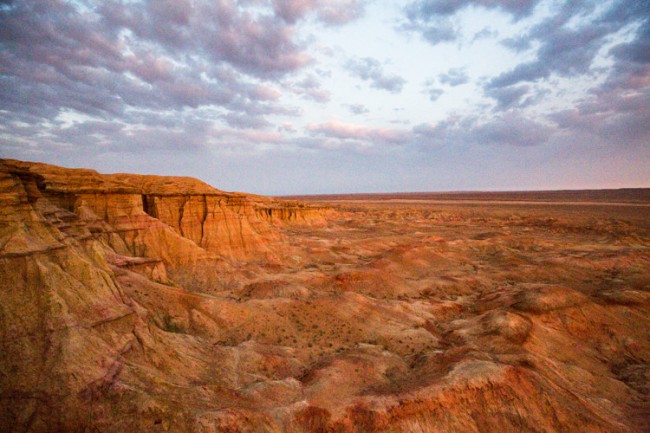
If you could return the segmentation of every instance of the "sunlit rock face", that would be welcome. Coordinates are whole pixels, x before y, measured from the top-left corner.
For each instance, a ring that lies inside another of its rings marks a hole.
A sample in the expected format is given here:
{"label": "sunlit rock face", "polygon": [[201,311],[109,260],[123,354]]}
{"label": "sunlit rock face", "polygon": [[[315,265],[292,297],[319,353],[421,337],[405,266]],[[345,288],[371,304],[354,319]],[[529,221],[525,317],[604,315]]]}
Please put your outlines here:
{"label": "sunlit rock face", "polygon": [[118,174],[112,175],[9,160],[0,162],[0,431],[17,432],[496,432],[648,432],[650,339],[650,232],[643,200],[633,206],[542,207],[521,205],[485,206],[383,199],[316,205],[220,191],[196,179]]}

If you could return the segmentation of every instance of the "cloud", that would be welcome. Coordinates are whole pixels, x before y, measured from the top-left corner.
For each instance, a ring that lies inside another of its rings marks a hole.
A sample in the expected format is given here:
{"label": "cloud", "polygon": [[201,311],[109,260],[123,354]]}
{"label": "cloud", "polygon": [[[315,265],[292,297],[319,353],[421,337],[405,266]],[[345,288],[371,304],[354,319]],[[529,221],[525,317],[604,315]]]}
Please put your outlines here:
{"label": "cloud", "polygon": [[430,101],[434,102],[437,101],[444,92],[442,89],[433,88],[428,91]]}
{"label": "cloud", "polygon": [[404,9],[406,21],[400,26],[402,30],[420,33],[423,38],[433,44],[453,41],[460,36],[461,30],[451,18],[462,10],[472,7],[480,7],[488,9],[497,9],[509,14],[518,19],[529,16],[541,0],[419,0],[408,3]]}
{"label": "cloud", "polygon": [[319,143],[327,148],[338,148],[348,142],[365,144],[367,148],[377,144],[388,144],[392,145],[426,147],[443,145],[464,147],[471,146],[503,146],[522,147],[539,146],[547,142],[554,132],[552,127],[524,115],[520,112],[509,112],[487,120],[482,120],[475,116],[450,116],[446,120],[433,124],[426,123],[417,125],[410,129],[380,128],[336,121],[310,125],[308,129],[317,140],[310,141],[312,147]]}
{"label": "cloud", "polygon": [[[650,7],[646,1],[612,1],[599,8],[592,2],[566,2],[553,14],[506,44],[519,51],[535,46],[534,59],[519,65],[491,79],[483,88],[486,96],[496,99],[496,111],[517,110],[536,104],[548,91],[543,86],[551,80],[561,78],[575,80],[579,77],[589,76],[593,77],[607,73],[605,82],[595,80],[592,88],[572,107],[545,113],[547,118],[552,121],[557,137],[562,136],[564,141],[605,143],[611,148],[646,145],[650,140],[650,102],[647,97],[650,91]],[[610,66],[595,65],[598,56],[609,56]],[[606,50],[605,48],[626,33],[627,41],[618,43]],[[634,106],[635,110],[628,110],[628,106]]]}
{"label": "cloud", "polygon": [[336,121],[332,121],[324,123],[309,125],[308,130],[313,134],[343,140],[354,140],[365,141],[370,143],[397,144],[405,144],[411,139],[411,135],[410,131],[398,129],[372,127]]}
{"label": "cloud", "polygon": [[18,154],[27,159],[33,159],[41,153],[48,153],[60,156],[68,154],[97,156],[112,153],[120,153],[139,154],[150,151],[165,151],[196,152],[204,149],[209,140],[212,123],[190,115],[155,114],[146,113],[142,123],[135,125],[115,121],[93,120],[76,121],[71,123],[61,122],[44,128],[40,125],[34,127],[29,135],[18,124],[8,123],[2,131],[13,137],[7,143],[19,143],[26,138],[32,145],[23,147]]}
{"label": "cloud", "polygon": [[140,42],[153,43],[180,56],[193,54],[208,58],[215,62],[227,62],[238,70],[254,76],[263,77],[280,76],[305,66],[311,61],[304,48],[296,43],[294,26],[277,18],[273,10],[259,7],[254,15],[233,0],[212,1],[200,0],[195,1],[135,2],[124,3],[117,0],[107,0],[97,10],[105,27],[114,34],[124,29],[133,33]]}
{"label": "cloud", "polygon": [[499,35],[498,31],[488,27],[485,27],[480,31],[474,34],[472,38],[472,42],[482,39],[495,38]]}
{"label": "cloud", "polygon": [[439,75],[438,79],[440,83],[445,84],[452,86],[456,86],[468,83],[469,82],[469,78],[464,68],[452,68],[446,73]]}
{"label": "cloud", "polygon": [[487,120],[482,120],[475,116],[452,116],[436,124],[421,124],[414,127],[413,131],[415,138],[415,142],[425,146],[439,145],[456,146],[467,146],[486,145],[522,147],[537,146],[546,143],[553,133],[553,129],[549,126],[525,116],[519,112],[510,112]]}
{"label": "cloud", "polygon": [[321,83],[316,76],[312,74],[309,74],[301,80],[293,83],[289,85],[290,89],[295,93],[302,95],[308,99],[321,103],[329,102],[331,97],[331,93],[321,87]]}
{"label": "cloud", "polygon": [[517,35],[517,36],[506,38],[501,41],[501,44],[506,47],[517,52],[522,52],[529,49],[532,45],[533,39],[526,35]]}
{"label": "cloud", "polygon": [[518,114],[512,114],[508,113],[483,124],[479,124],[472,132],[474,139],[479,142],[489,144],[519,146],[535,146],[543,144],[547,141],[552,132],[552,128],[530,119],[524,117]]}
{"label": "cloud", "polygon": [[346,65],[346,68],[355,75],[365,81],[370,81],[371,87],[388,91],[392,93],[397,93],[401,92],[406,82],[405,79],[397,75],[388,75],[384,73],[382,66],[378,60],[369,57],[354,59],[349,60]]}
{"label": "cloud", "polygon": [[294,23],[305,15],[314,11],[317,7],[316,1],[304,0],[274,0],[273,5],[277,15],[289,23]]}
{"label": "cloud", "polygon": [[[648,22],[650,11],[647,2],[637,1],[628,2],[620,0],[613,3],[602,11],[594,8],[594,4],[587,2],[566,2],[558,12],[533,28],[526,34],[507,43],[518,49],[529,47],[533,41],[539,44],[535,60],[520,64],[513,69],[498,76],[491,80],[488,86],[494,88],[506,87],[525,82],[532,82],[548,78],[553,74],[560,76],[574,76],[588,73],[597,54],[610,37],[626,26],[639,21]],[[582,17],[581,25],[571,24],[572,19]],[[636,37],[643,38],[642,29]],[[643,52],[643,47],[639,47],[639,53]]]}
{"label": "cloud", "polygon": [[463,1],[459,0],[420,0],[411,3],[407,6],[407,10],[422,17],[445,16],[453,15],[463,9],[470,7],[483,7],[487,9],[500,9],[519,18],[529,15],[541,0],[467,0]]}
{"label": "cloud", "polygon": [[282,145],[285,141],[283,135],[278,131],[271,130],[245,129],[238,128],[234,129],[226,128],[211,128],[208,140],[212,142],[211,147],[226,148],[234,150],[250,149],[251,150],[258,150],[262,147],[270,145]]}
{"label": "cloud", "polygon": [[519,86],[513,86],[502,88],[489,88],[485,91],[487,95],[497,100],[497,110],[506,110],[515,107],[520,108],[528,104],[521,103],[522,98],[530,92],[530,86],[524,85]]}
{"label": "cloud", "polygon": [[648,11],[645,19],[638,28],[634,39],[628,42],[619,44],[610,49],[609,53],[613,56],[615,63],[607,80],[601,88],[601,92],[609,92],[615,90],[643,89],[650,86],[650,11]]}
{"label": "cloud", "polygon": [[341,25],[346,24],[361,17],[364,12],[364,2],[357,0],[273,0],[273,6],[277,15],[289,23],[293,23],[309,14],[314,14],[321,21],[329,25]]}
{"label": "cloud", "polygon": [[349,109],[351,113],[359,115],[361,114],[365,114],[369,112],[369,110],[365,105],[361,104],[348,104],[345,106]]}
{"label": "cloud", "polygon": [[194,109],[206,106],[221,106],[232,111],[244,111],[241,115],[273,110],[272,104],[280,98],[279,92],[263,82],[302,69],[310,60],[305,46],[297,44],[294,27],[276,18],[271,8],[255,14],[237,6],[233,0],[212,1],[127,1],[109,0],[99,3],[55,0],[44,2],[28,0],[0,9],[0,98],[3,102],[5,120],[50,121],[68,109],[87,115],[126,120],[131,109],[173,110]]}
{"label": "cloud", "polygon": [[444,90],[436,87],[436,79],[430,79],[425,82],[423,86],[423,93],[428,95],[430,101],[435,102],[444,94]]}
{"label": "cloud", "polygon": [[650,141],[650,86],[642,90],[628,93],[606,92],[600,93],[571,109],[563,110],[550,114],[549,118],[554,121],[559,129],[566,133],[591,137],[612,147],[646,147]]}
{"label": "cloud", "polygon": [[318,2],[321,6],[318,13],[319,19],[325,23],[331,25],[339,25],[348,23],[361,17],[364,12],[364,4],[362,1],[354,0],[338,0],[340,1]]}
{"label": "cloud", "polygon": [[[28,0],[0,8],[0,132],[7,147],[30,142],[30,149],[92,149],[98,154],[109,152],[139,152],[150,148],[188,150],[197,150],[226,137],[213,134],[216,121],[230,126],[220,131],[233,139],[243,140],[243,131],[269,128],[267,115],[296,116],[297,109],[280,105],[282,94],[278,90],[282,77],[297,73],[310,61],[306,46],[296,38],[295,26],[276,17],[270,2],[260,2],[248,9],[231,0],[215,2],[203,0],[130,1],[108,0],[103,2],[51,0],[47,2]],[[303,83],[303,91],[322,101],[329,95],[316,87]]]}
{"label": "cloud", "polygon": [[452,21],[449,17],[443,16],[432,16],[422,15],[415,11],[407,9],[407,20],[397,28],[402,31],[418,33],[427,41],[434,45],[445,42],[451,42],[458,38],[460,34],[460,30]]}
{"label": "cloud", "polygon": [[262,117],[256,116],[251,116],[243,114],[239,114],[230,112],[224,115],[223,118],[227,123],[231,127],[239,129],[261,129],[269,127],[271,124],[266,120]]}

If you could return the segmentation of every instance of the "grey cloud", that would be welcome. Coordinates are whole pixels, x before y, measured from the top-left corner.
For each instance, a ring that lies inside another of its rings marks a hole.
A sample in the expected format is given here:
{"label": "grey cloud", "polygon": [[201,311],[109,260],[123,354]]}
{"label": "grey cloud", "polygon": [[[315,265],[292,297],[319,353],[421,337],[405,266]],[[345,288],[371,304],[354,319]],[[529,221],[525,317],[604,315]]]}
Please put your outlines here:
{"label": "grey cloud", "polygon": [[640,27],[638,31],[638,37],[630,42],[620,44],[612,48],[610,52],[617,60],[622,61],[640,64],[645,64],[650,63],[650,19],[647,19]]}
{"label": "grey cloud", "polygon": [[476,116],[458,116],[454,115],[434,124],[426,123],[417,125],[412,128],[414,139],[414,143],[421,148],[425,148],[440,146],[450,146],[455,147],[470,146],[478,144],[473,139],[470,132],[476,127],[477,121]]}
{"label": "grey cloud", "polygon": [[302,18],[306,15],[312,13],[320,20],[326,24],[331,25],[342,25],[359,18],[364,14],[364,2],[356,0],[273,0],[273,6],[277,15],[289,23],[293,23]]}
{"label": "grey cloud", "polygon": [[428,90],[428,92],[430,101],[434,102],[440,98],[444,92],[442,89],[434,88],[432,88]]}
{"label": "grey cloud", "polygon": [[[648,88],[650,82],[650,4],[643,1],[625,1],[619,0],[612,3],[599,12],[594,3],[585,1],[565,2],[558,12],[533,28],[527,33],[508,43],[517,49],[525,49],[537,43],[536,59],[519,65],[489,81],[484,88],[485,94],[497,100],[497,109],[521,108],[536,102],[544,94],[534,90],[534,83],[549,79],[553,76],[572,77],[592,73],[594,59],[614,34],[624,28],[637,28],[631,41],[614,46],[609,52],[613,63],[606,81],[592,90],[591,102],[598,101],[602,113],[608,112],[608,105],[614,103],[626,92]],[[576,109],[578,114],[570,115],[569,111],[562,113],[576,122],[572,124],[563,124],[564,131],[581,131],[581,122],[593,122],[594,131],[601,130],[601,126],[607,124],[620,124],[624,128],[638,130],[638,121],[633,119],[643,118],[642,114],[630,115],[611,114],[611,118],[598,120],[593,116],[587,116],[585,112],[588,103],[584,102]],[[575,26],[575,18],[590,16],[590,21],[580,26]],[[561,125],[558,116],[550,115]],[[574,24],[567,26],[574,19]]]}
{"label": "grey cloud", "polygon": [[224,115],[223,117],[226,121],[228,125],[234,128],[241,129],[261,129],[269,127],[271,125],[267,120],[262,117],[258,116],[253,116],[242,114],[232,113],[232,112]]}
{"label": "grey cloud", "polygon": [[481,39],[498,37],[499,34],[498,31],[488,27],[487,27],[476,33],[475,34],[472,39],[473,42]]}
{"label": "grey cloud", "polygon": [[518,35],[518,36],[507,38],[502,40],[501,43],[504,46],[518,52],[524,51],[528,49],[532,46],[532,39],[527,35]]}
{"label": "grey cloud", "polygon": [[351,140],[357,143],[401,145],[428,146],[444,145],[459,146],[489,145],[518,147],[525,146],[538,146],[546,143],[553,133],[553,128],[523,115],[517,111],[498,116],[488,121],[482,120],[474,116],[452,116],[445,120],[434,125],[428,124],[417,125],[410,129],[388,128],[379,128],[335,121],[318,124],[310,125],[309,130],[315,138],[327,139],[330,145]]}
{"label": "grey cloud", "polygon": [[[160,22],[171,23],[181,26],[189,26],[193,8],[193,4],[191,0],[148,0],[146,4],[151,16],[164,21]],[[159,26],[163,28],[168,26]]]}
{"label": "grey cloud", "polygon": [[[195,38],[200,41],[202,51],[206,53],[216,62],[226,61],[237,68],[249,74],[261,77],[281,76],[289,72],[294,71],[306,65],[311,61],[309,56],[294,42],[294,28],[283,24],[270,15],[264,15],[254,18],[249,14],[239,11],[234,3],[227,2],[205,3],[197,17],[197,21],[194,27],[196,31]],[[202,19],[198,17],[207,17]]]}
{"label": "grey cloud", "polygon": [[284,145],[286,141],[282,134],[276,130],[245,129],[239,128],[234,129],[228,128],[220,128],[216,129],[211,129],[206,141],[211,142],[211,147],[222,149],[228,149],[234,151],[240,151],[245,150],[249,152],[259,150],[259,146],[276,145]]}
{"label": "grey cloud", "polygon": [[252,16],[230,0],[218,2],[194,1],[142,1],[126,2],[110,0],[101,3],[53,0],[16,2],[10,7],[0,8],[0,98],[2,122],[22,121],[32,123],[53,122],[61,112],[74,111],[101,119],[115,119],[134,124],[133,110],[172,110],[197,109],[208,106],[219,106],[233,112],[232,119],[261,114],[291,114],[275,104],[281,93],[264,83],[278,75],[294,72],[309,60],[303,48],[295,43],[293,26],[284,24],[270,13]]}
{"label": "grey cloud", "polygon": [[313,89],[306,89],[303,94],[312,100],[320,103],[324,103],[329,102],[331,96],[330,92],[321,88],[317,88]]}
{"label": "grey cloud", "polygon": [[541,0],[420,0],[410,2],[404,9],[406,20],[401,26],[401,30],[413,31],[421,34],[423,38],[434,44],[455,40],[460,34],[460,29],[455,26],[450,18],[458,12],[468,7],[477,6],[489,9],[499,9],[512,15],[518,19],[530,15],[536,6]]}
{"label": "grey cloud", "polygon": [[465,68],[452,68],[446,73],[439,75],[438,79],[442,84],[446,84],[452,86],[456,86],[460,85],[465,84],[470,81],[464,69]]}
{"label": "grey cloud", "polygon": [[407,15],[407,21],[403,23],[399,26],[399,30],[410,32],[417,32],[426,40],[432,44],[436,44],[444,42],[449,42],[454,40],[459,36],[460,31],[452,22],[449,17],[441,16],[423,16],[409,12]]}
{"label": "grey cloud", "polygon": [[76,136],[83,136],[83,137],[95,135],[102,136],[107,136],[122,132],[124,128],[123,124],[116,122],[100,121],[93,120],[89,121],[86,121],[82,123],[78,123],[68,128],[60,129],[57,135],[61,138],[65,130],[71,131],[69,138]]}
{"label": "grey cloud", "polygon": [[528,63],[520,64],[514,69],[495,78],[490,83],[490,87],[504,87],[513,85],[523,82],[531,82],[547,78],[553,73],[563,76],[569,76],[587,73],[598,50],[604,34],[594,29],[586,29],[581,31],[565,30],[560,30],[544,42],[544,46],[538,51],[538,59]]}
{"label": "grey cloud", "polygon": [[513,86],[502,88],[491,88],[486,91],[487,95],[497,100],[497,108],[500,110],[505,110],[514,107],[522,107],[521,99],[530,92],[530,86],[522,85],[520,86]]}
{"label": "grey cloud", "polygon": [[472,132],[473,135],[476,140],[487,144],[505,144],[513,146],[534,146],[544,144],[551,135],[552,129],[547,126],[535,121],[521,116],[517,114],[510,115],[508,114],[496,119],[476,127]]}
{"label": "grey cloud", "polygon": [[627,146],[647,146],[650,141],[650,86],[641,91],[630,94],[621,94],[616,92],[602,93],[580,104],[573,109],[561,111],[548,116],[560,129],[568,133],[578,133],[598,138],[612,147]]}
{"label": "grey cloud", "polygon": [[166,114],[147,112],[141,114],[145,119],[140,124],[132,125],[115,122],[88,121],[75,123],[70,126],[60,125],[47,131],[47,136],[39,137],[40,148],[58,148],[64,150],[71,147],[81,152],[87,152],[97,155],[113,153],[130,154],[139,154],[152,151],[167,151],[179,153],[205,151],[216,147],[234,150],[247,148],[252,149],[261,144],[273,144],[282,142],[281,135],[274,131],[265,130],[264,126],[258,127],[257,122],[263,124],[266,120],[229,113],[223,116],[231,127],[215,128],[214,123],[205,119],[217,117],[217,113],[207,116],[172,113]]}
{"label": "grey cloud", "polygon": [[[78,121],[69,125],[61,123],[44,128],[43,125],[38,125],[29,140],[36,145],[28,146],[20,153],[27,157],[32,153],[36,155],[40,152],[67,153],[72,152],[80,154],[99,155],[110,153],[120,153],[137,154],[152,150],[168,150],[199,151],[205,147],[211,128],[210,123],[192,116],[184,116],[148,113],[144,116],[150,116],[149,122],[136,125],[129,125],[121,122],[96,120]],[[7,124],[11,137],[6,140],[9,145],[20,142],[20,137],[26,137],[25,131],[15,131],[16,124]]]}
{"label": "grey cloud", "polygon": [[362,152],[368,148],[368,144],[356,139],[344,139],[321,136],[309,136],[307,137],[302,137],[292,140],[293,144],[301,148],[308,149],[314,151],[319,151],[323,150],[327,151],[331,151],[343,149],[348,150],[353,150],[358,152]]}
{"label": "grey cloud", "polygon": [[312,74],[309,74],[301,80],[290,85],[289,88],[294,92],[314,101],[321,103],[325,103],[329,101],[331,96],[330,92],[322,88],[320,82],[316,76]]}
{"label": "grey cloud", "polygon": [[366,57],[367,58],[353,59],[347,62],[346,66],[349,71],[360,78],[365,81],[370,81],[371,87],[386,90],[392,93],[397,93],[401,92],[406,82],[405,78],[395,75],[385,75],[382,66],[378,60]]}
{"label": "grey cloud", "polygon": [[351,113],[359,115],[360,114],[365,114],[369,112],[369,110],[365,105],[361,104],[349,104],[345,106],[350,110]]}
{"label": "grey cloud", "polygon": [[507,145],[516,147],[525,146],[535,146],[543,144],[552,136],[553,128],[524,116],[517,112],[504,114],[487,121],[483,121],[474,116],[455,117],[453,116],[435,125],[425,124],[417,125],[413,129],[417,142],[423,145],[453,145],[460,146],[483,145]]}
{"label": "grey cloud", "polygon": [[445,16],[452,15],[465,8],[472,6],[478,6],[490,9],[494,8],[503,10],[517,17],[522,17],[530,14],[533,10],[540,0],[420,0],[410,3],[407,7],[407,11],[412,14],[416,14],[423,17],[430,17],[438,15]]}
{"label": "grey cloud", "polygon": [[257,85],[252,87],[251,87],[247,94],[251,100],[270,101],[274,101],[280,99],[281,93],[272,87],[267,86],[263,85]]}
{"label": "grey cloud", "polygon": [[[271,136],[249,132],[269,127],[266,115],[296,116],[296,110],[277,105],[281,94],[271,82],[284,72],[293,73],[300,65],[292,60],[306,58],[303,47],[293,42],[293,28],[268,14],[257,17],[238,9],[233,1],[212,2],[132,2],[108,1],[100,3],[52,0],[16,2],[11,8],[0,8],[0,117],[3,150],[13,149],[14,154],[37,160],[41,154],[65,154],[72,149],[94,155],[113,153],[137,153],[154,149],[170,151],[179,150],[202,151],[212,144],[228,139],[240,147],[247,137],[251,140],[271,140]],[[244,54],[239,62],[230,60],[224,53],[233,47],[241,48]],[[232,128],[215,133],[214,122],[220,120]],[[64,112],[73,123],[58,121]],[[213,43],[223,43],[223,47],[214,48]]]}
{"label": "grey cloud", "polygon": [[435,79],[430,79],[425,82],[423,86],[423,93],[428,94],[430,101],[435,102],[444,94],[444,90],[439,88],[435,86]]}
{"label": "grey cloud", "polygon": [[101,5],[97,10],[106,28],[114,34],[123,29],[128,29],[141,40],[157,44],[179,56],[195,55],[206,56],[217,62],[227,62],[243,72],[260,77],[269,77],[280,76],[304,66],[311,61],[303,48],[294,42],[295,33],[294,26],[277,18],[274,11],[268,8],[264,9],[265,13],[250,13],[234,0],[225,0],[218,2],[201,0],[183,5],[175,1],[158,2],[154,1],[127,3],[117,0],[109,0]]}
{"label": "grey cloud", "polygon": [[[527,34],[509,44],[519,48],[525,48],[533,41],[539,42],[540,46],[537,52],[537,58],[533,61],[522,64],[490,81],[489,87],[505,87],[524,82],[531,82],[547,78],[552,74],[567,76],[587,73],[600,49],[606,42],[606,38],[618,31],[626,25],[640,21],[645,22],[649,19],[650,9],[647,2],[639,1],[628,2],[619,0],[593,20],[578,28],[565,26],[572,18],[586,15],[593,12],[595,4],[582,1],[566,2],[558,13],[536,26]],[[641,30],[637,37],[643,38]]]}
{"label": "grey cloud", "polygon": [[650,86],[650,18],[648,16],[637,31],[637,37],[632,41],[615,46],[610,51],[615,60],[615,64],[608,79],[601,88],[601,92],[609,92],[617,89],[622,90],[635,89],[639,89]]}
{"label": "grey cloud", "polygon": [[273,0],[273,6],[277,15],[287,22],[294,23],[308,13],[312,12],[317,6],[315,1],[309,0]]}

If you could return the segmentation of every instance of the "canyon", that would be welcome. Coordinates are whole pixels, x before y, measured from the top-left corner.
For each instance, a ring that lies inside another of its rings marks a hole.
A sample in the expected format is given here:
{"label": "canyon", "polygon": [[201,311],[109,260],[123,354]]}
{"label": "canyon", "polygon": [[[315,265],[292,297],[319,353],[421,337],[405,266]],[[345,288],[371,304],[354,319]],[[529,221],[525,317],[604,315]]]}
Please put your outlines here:
{"label": "canyon", "polygon": [[0,432],[397,432],[422,433],[463,432],[649,432],[650,426],[650,197],[648,189],[573,193],[447,194],[359,195],[277,198],[222,191],[193,178],[115,174],[4,159],[0,167]]}

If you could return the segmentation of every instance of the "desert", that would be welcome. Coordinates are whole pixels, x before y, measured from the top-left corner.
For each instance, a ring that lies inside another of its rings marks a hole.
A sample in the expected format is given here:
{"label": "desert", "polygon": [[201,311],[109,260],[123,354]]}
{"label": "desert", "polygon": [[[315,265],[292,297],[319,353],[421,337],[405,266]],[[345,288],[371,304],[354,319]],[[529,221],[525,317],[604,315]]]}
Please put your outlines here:
{"label": "desert", "polygon": [[650,0],[0,0],[0,433],[650,433]]}
{"label": "desert", "polygon": [[0,345],[0,431],[15,432],[637,432],[650,431],[650,189],[567,192],[339,195],[274,198],[222,191],[192,178],[114,174],[5,159],[0,161]]}

